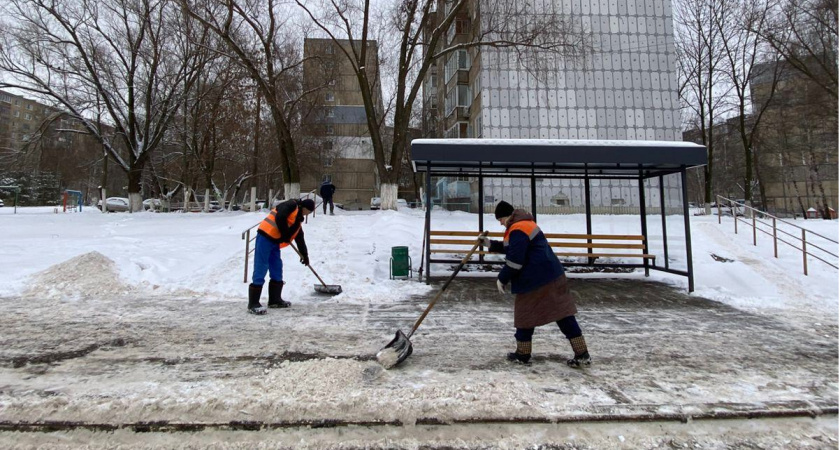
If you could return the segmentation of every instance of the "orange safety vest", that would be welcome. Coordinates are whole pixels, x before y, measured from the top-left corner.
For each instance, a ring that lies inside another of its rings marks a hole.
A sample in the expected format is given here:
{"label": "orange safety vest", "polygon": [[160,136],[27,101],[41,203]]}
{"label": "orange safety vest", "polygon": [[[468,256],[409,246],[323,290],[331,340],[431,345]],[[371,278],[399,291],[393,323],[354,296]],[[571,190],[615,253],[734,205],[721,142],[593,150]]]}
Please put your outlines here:
{"label": "orange safety vest", "polygon": [[[268,215],[260,224],[258,229],[261,230],[274,239],[279,240],[282,238],[280,230],[276,223],[276,207]],[[300,208],[296,208],[287,218],[287,225],[291,230],[295,223],[299,209]],[[280,242],[280,248],[284,248],[288,246],[290,242],[294,240],[300,230],[299,226],[294,231],[288,242]]]}
{"label": "orange safety vest", "polygon": [[504,240],[504,247],[507,248],[509,244],[509,236],[512,231],[517,230],[523,231],[529,238],[529,240],[533,240],[533,239],[541,230],[534,221],[525,220],[517,222],[512,225],[505,231]]}

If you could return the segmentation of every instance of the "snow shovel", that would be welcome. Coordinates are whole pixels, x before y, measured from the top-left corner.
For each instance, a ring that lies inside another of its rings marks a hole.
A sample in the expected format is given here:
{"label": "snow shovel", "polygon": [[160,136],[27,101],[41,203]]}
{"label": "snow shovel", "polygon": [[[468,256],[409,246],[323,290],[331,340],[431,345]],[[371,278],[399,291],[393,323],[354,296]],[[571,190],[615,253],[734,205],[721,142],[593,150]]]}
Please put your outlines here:
{"label": "snow shovel", "polygon": [[[341,293],[342,289],[340,285],[328,285],[324,282],[311,265],[306,266],[309,268],[321,283],[321,285],[314,285],[315,292],[331,295],[336,295]],[[298,255],[302,257],[299,251],[294,245],[295,244],[290,243],[290,245],[295,251]]]}
{"label": "snow shovel", "polygon": [[[376,355],[378,361],[385,369],[389,369],[399,364],[409,357],[413,351],[413,347],[410,340],[414,333],[449,285],[457,275],[472,255],[480,245],[480,239],[477,238],[474,245],[461,261],[436,295],[416,322],[407,337],[401,330],[397,331],[394,338],[384,347]],[[487,236],[488,232],[484,231],[478,236],[481,237]]]}

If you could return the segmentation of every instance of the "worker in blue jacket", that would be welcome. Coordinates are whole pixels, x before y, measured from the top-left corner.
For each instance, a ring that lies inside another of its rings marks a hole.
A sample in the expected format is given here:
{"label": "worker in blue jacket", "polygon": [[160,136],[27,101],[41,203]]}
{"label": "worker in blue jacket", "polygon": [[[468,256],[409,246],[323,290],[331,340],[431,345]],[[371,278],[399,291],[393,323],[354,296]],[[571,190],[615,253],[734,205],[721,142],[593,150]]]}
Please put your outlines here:
{"label": "worker in blue jacket", "polygon": [[532,338],[535,327],[555,322],[570,342],[574,356],[566,362],[570,367],[577,368],[590,365],[591,361],[584,337],[575,317],[577,311],[575,301],[570,292],[562,264],[552,250],[545,236],[536,223],[532,215],[502,200],[495,209],[495,216],[505,228],[504,241],[493,241],[485,236],[481,238],[483,245],[488,246],[490,251],[506,254],[505,263],[497,279],[497,287],[500,293],[506,294],[508,284],[512,293],[516,294],[514,309],[514,321],[517,350],[507,355],[509,360],[528,364],[531,356]]}

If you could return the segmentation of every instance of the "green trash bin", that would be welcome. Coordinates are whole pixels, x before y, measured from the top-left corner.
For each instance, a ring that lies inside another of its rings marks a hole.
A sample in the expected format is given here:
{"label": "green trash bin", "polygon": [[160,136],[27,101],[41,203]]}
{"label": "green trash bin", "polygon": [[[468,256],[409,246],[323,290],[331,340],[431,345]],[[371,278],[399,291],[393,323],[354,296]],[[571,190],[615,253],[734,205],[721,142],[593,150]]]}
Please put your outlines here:
{"label": "green trash bin", "polygon": [[408,278],[412,277],[411,270],[411,259],[409,255],[409,250],[407,246],[399,246],[395,247],[392,247],[390,263],[390,279],[401,278]]}

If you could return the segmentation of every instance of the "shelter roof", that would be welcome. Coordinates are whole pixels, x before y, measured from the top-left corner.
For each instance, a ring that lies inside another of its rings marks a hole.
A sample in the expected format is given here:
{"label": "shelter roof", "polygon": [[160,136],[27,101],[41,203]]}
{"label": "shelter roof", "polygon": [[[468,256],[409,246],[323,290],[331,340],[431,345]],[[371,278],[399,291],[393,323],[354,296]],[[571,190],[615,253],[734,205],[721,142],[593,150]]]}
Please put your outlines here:
{"label": "shelter roof", "polygon": [[684,167],[702,166],[707,163],[706,150],[704,146],[688,142],[663,141],[597,140],[504,139],[414,139],[412,143],[412,158],[418,171],[425,171],[428,167],[434,174],[449,174],[497,176],[518,176],[527,177],[531,175],[581,176],[585,173],[597,177],[638,177],[640,170],[646,177],[678,172]]}

